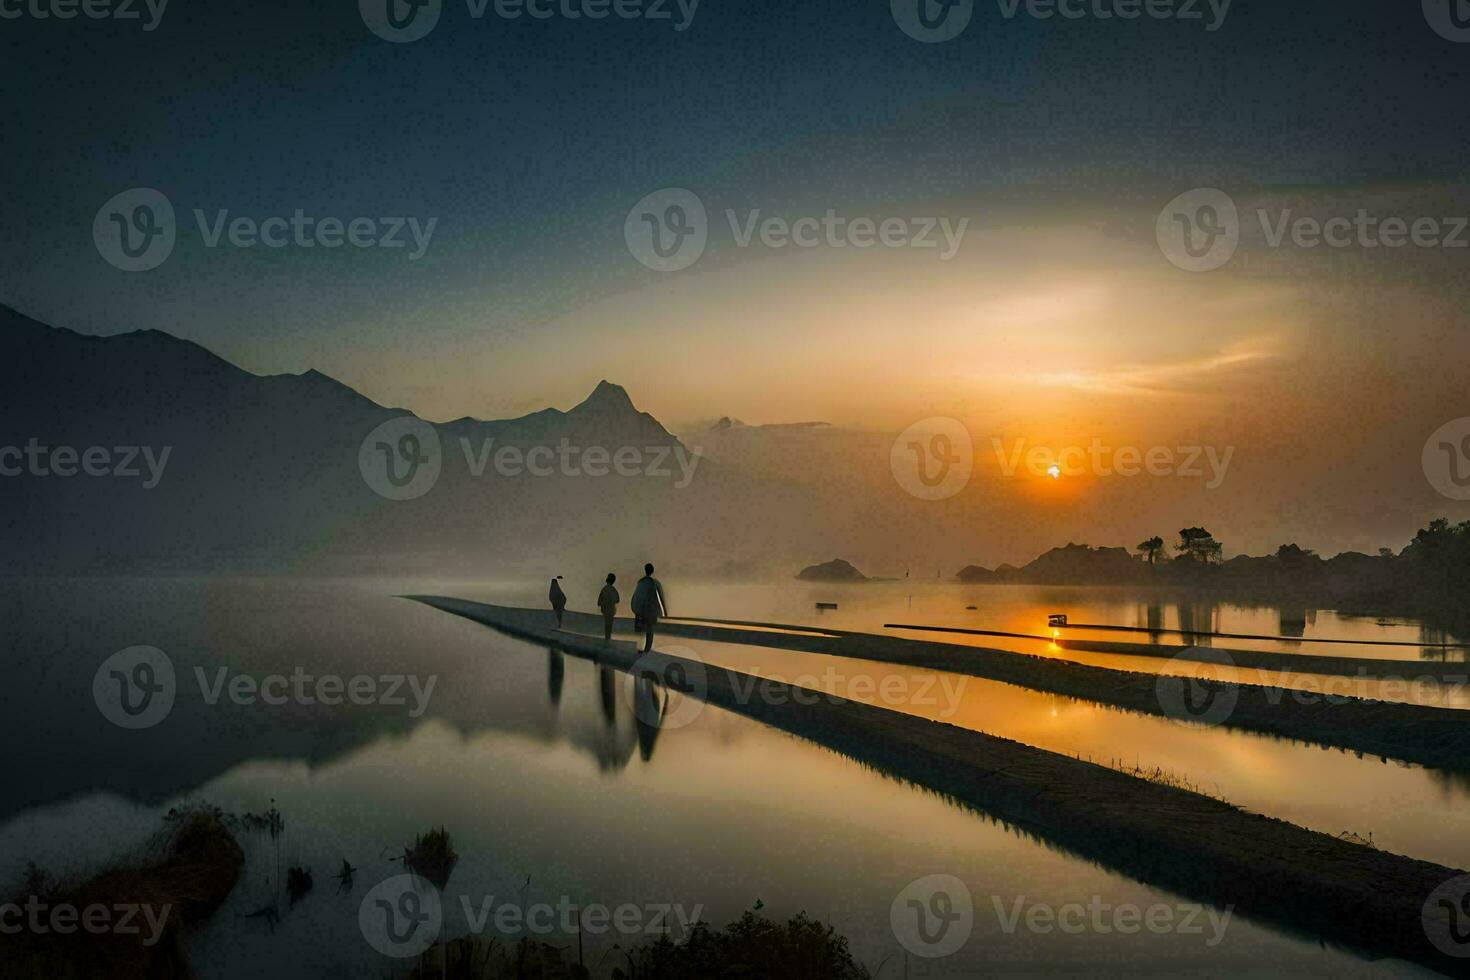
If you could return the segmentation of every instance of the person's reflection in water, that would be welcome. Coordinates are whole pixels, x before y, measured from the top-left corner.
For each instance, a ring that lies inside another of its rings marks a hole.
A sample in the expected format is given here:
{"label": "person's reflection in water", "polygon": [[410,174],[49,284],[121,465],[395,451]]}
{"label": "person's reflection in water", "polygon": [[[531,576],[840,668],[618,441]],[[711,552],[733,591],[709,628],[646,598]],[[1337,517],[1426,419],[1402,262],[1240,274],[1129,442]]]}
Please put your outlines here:
{"label": "person's reflection in water", "polygon": [[1308,614],[1305,607],[1281,607],[1278,611],[1279,636],[1292,638],[1303,638],[1306,629]]}
{"label": "person's reflection in water", "polygon": [[1469,659],[1466,649],[1452,649],[1450,645],[1457,642],[1456,637],[1442,629],[1421,622],[1418,627],[1418,639],[1421,644],[1420,657],[1425,660],[1446,662],[1455,661],[1464,661]]}
{"label": "person's reflection in water", "polygon": [[644,674],[634,679],[634,713],[641,758],[645,763],[651,760],[668,704],[666,697],[650,675]]}
{"label": "person's reflection in water", "polygon": [[564,684],[565,666],[565,660],[563,654],[553,647],[548,647],[548,690],[552,707],[558,707],[560,703]]}
{"label": "person's reflection in water", "polygon": [[605,724],[609,727],[613,727],[616,723],[616,673],[612,668],[601,665],[598,669],[599,680],[600,701]]}
{"label": "person's reflection in water", "polygon": [[1177,604],[1180,628],[1184,635],[1183,639],[1186,644],[1207,647],[1212,645],[1213,638],[1209,635],[1214,629],[1217,607],[1214,603],[1205,601],[1184,601]]}

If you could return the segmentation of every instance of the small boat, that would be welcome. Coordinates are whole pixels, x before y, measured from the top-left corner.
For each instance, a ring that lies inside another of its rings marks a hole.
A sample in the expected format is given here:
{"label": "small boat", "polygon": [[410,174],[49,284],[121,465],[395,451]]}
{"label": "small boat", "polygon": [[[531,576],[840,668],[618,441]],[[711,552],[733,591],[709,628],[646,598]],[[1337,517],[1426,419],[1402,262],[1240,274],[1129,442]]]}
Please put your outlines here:
{"label": "small boat", "polygon": [[1066,614],[1049,614],[1047,622],[1049,627],[1055,628],[1060,627],[1066,627],[1068,624],[1068,619]]}
{"label": "small boat", "polygon": [[834,610],[838,609],[838,604],[834,602],[816,602],[815,605],[818,610]]}

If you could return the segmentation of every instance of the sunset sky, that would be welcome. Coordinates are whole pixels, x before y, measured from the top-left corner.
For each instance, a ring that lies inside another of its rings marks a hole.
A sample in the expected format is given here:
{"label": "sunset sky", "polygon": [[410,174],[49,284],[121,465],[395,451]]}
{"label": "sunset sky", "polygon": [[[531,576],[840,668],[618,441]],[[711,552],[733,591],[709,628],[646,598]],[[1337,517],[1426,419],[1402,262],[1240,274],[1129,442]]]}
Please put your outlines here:
{"label": "sunset sky", "polygon": [[[66,65],[74,83],[13,100],[0,175],[30,192],[0,197],[0,301],[47,322],[101,335],[153,326],[199,342],[255,373],[324,371],[379,401],[437,419],[504,416],[575,404],[603,377],[617,381],[670,428],[684,433],[724,414],[756,424],[815,419],[888,433],[929,415],[963,419],[988,456],[989,437],[1051,443],[1200,444],[1235,448],[1229,501],[1208,504],[1245,544],[1267,548],[1283,533],[1324,549],[1399,544],[1433,513],[1466,514],[1426,484],[1418,459],[1427,434],[1470,410],[1465,392],[1467,248],[1271,248],[1254,213],[1439,217],[1470,214],[1464,187],[1470,47],[1437,36],[1416,5],[1236,2],[1216,32],[1197,22],[1004,19],[995,4],[978,4],[966,33],[943,44],[920,44],[898,29],[887,4],[704,2],[685,31],[668,22],[473,19],[462,2],[448,2],[432,35],[407,45],[373,37],[352,4],[282,6],[176,0],[154,31],[112,22],[9,20],[0,25],[0,55],[13,64]],[[213,216],[414,217],[437,224],[422,259],[383,249],[208,248],[194,222],[194,208]],[[968,220],[958,249],[739,247],[725,214],[820,218],[830,209],[845,217]],[[1176,269],[1156,243],[1155,218],[1172,197],[1196,187],[1224,188],[1244,216],[1241,246],[1228,267],[1203,274]],[[106,264],[92,242],[92,220],[105,200],[133,186],[162,190],[180,216],[179,244],[161,268],[131,275]],[[691,189],[709,211],[709,248],[692,268],[665,274],[640,266],[624,243],[624,218],[643,196],[668,186]],[[1074,512],[1131,534],[1148,502],[1120,499],[1109,513]]]}

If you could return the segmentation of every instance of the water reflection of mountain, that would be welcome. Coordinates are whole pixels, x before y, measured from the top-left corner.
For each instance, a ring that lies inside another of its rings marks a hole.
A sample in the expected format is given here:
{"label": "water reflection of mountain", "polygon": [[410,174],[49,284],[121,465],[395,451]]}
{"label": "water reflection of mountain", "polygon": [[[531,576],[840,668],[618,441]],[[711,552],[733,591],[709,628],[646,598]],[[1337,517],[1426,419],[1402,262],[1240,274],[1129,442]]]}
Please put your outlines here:
{"label": "water reflection of mountain", "polygon": [[[6,645],[7,683],[0,688],[0,736],[7,747],[6,778],[0,785],[0,822],[28,809],[102,791],[153,806],[183,796],[243,763],[266,758],[322,768],[383,738],[403,738],[432,717],[466,736],[500,731],[577,748],[606,772],[619,771],[636,756],[651,760],[658,735],[641,718],[657,718],[657,708],[634,712],[640,696],[628,678],[530,646],[378,592],[308,583],[187,582],[11,583],[0,600],[10,635]],[[213,685],[221,668],[257,677],[301,668],[309,674],[437,676],[425,713],[410,718],[414,697],[404,689],[405,706],[354,706],[233,704],[224,693],[213,706],[200,694],[196,669]],[[180,686],[172,712],[154,728],[127,732],[106,721],[92,699],[93,674],[110,654],[137,643],[157,646],[171,657]]]}

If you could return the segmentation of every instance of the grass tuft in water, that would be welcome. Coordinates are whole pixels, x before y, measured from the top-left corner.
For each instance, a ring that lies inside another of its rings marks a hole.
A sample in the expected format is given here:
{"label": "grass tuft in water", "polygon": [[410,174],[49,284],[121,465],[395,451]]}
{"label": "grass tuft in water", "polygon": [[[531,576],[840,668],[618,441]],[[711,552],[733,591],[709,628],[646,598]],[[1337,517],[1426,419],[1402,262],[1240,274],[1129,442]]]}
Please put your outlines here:
{"label": "grass tuft in water", "polygon": [[426,879],[442,891],[445,887],[459,857],[453,848],[451,838],[445,828],[439,827],[417,837],[412,847],[405,848],[401,859],[406,869]]}

